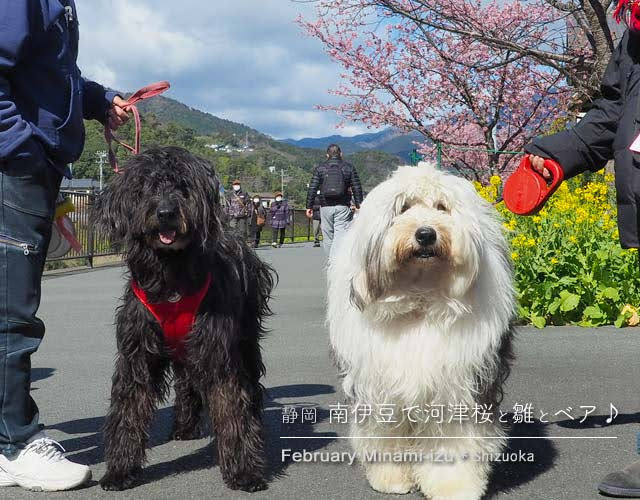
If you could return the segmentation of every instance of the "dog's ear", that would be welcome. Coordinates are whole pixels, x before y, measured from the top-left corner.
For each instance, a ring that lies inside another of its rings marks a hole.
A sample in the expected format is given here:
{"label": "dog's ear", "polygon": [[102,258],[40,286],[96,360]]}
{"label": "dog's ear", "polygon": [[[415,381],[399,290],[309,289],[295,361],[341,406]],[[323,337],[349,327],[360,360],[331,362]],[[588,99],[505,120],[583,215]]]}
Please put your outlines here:
{"label": "dog's ear", "polygon": [[371,302],[371,298],[367,290],[365,275],[361,271],[351,278],[350,283],[350,302],[362,312]]}
{"label": "dog's ear", "polygon": [[[351,253],[355,268],[360,270],[350,279],[350,300],[353,305],[362,311],[369,305],[380,298],[385,292],[389,286],[384,255],[385,237],[391,225],[396,203],[402,205],[404,198],[399,201],[394,198],[388,202],[388,207],[365,214],[367,219],[360,219],[358,226],[350,231],[360,230],[354,239],[355,243]],[[369,231],[374,228],[373,234]]]}
{"label": "dog's ear", "polygon": [[94,200],[91,212],[91,219],[93,224],[102,232],[106,235],[112,245],[119,245],[129,232],[129,222],[131,216],[126,214],[127,198],[123,190],[124,185],[123,180],[124,175],[116,175],[107,186]]}
{"label": "dog's ear", "polygon": [[470,234],[460,240],[451,257],[454,267],[451,274],[451,278],[449,290],[449,296],[456,299],[462,298],[474,284],[478,276],[480,267],[480,262],[483,252],[483,245],[478,235]]}

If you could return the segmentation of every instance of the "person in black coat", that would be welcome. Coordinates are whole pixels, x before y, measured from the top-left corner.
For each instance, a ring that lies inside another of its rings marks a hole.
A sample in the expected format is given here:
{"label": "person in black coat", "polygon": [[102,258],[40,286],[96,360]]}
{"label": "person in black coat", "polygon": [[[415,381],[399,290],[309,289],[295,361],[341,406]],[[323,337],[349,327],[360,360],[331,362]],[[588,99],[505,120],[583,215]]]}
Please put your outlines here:
{"label": "person in black coat", "polygon": [[319,190],[318,190],[313,202],[312,211],[313,209],[312,217],[314,240],[314,247],[320,247],[320,236],[322,227],[321,222],[320,212],[321,208],[325,203],[324,198]]}
{"label": "person in black coat", "polygon": [[350,207],[351,194],[358,210],[362,199],[362,187],[356,169],[349,163],[343,160],[342,152],[338,145],[332,144],[327,148],[326,161],[315,168],[308,190],[306,204],[306,214],[308,218],[313,218],[313,201],[319,189],[325,201],[320,211],[323,242],[325,252],[329,257],[334,238],[337,242],[348,229],[353,218],[353,212]]}
{"label": "person in black coat", "polygon": [[253,239],[253,245],[256,249],[260,244],[261,232],[266,223],[267,213],[266,209],[263,205],[260,196],[254,194],[251,204],[251,209],[249,219],[250,234]]}
{"label": "person in black coat", "polygon": [[[640,153],[629,148],[640,135],[640,27],[637,5],[621,0],[615,13],[616,17],[625,19],[629,27],[611,58],[601,83],[601,97],[575,127],[552,135],[537,138],[524,149],[530,156],[533,168],[547,179],[551,179],[551,173],[543,166],[544,158],[554,159],[562,168],[566,179],[588,170],[595,171],[602,169],[609,160],[615,160],[615,180],[617,195],[619,236],[623,248],[640,248],[639,234],[640,172]],[[620,471],[607,475],[597,488],[603,493],[640,499],[640,460]]]}
{"label": "person in black coat", "polygon": [[548,179],[551,175],[542,166],[543,158],[550,158],[558,161],[567,179],[588,170],[595,171],[602,169],[608,160],[615,159],[615,172],[618,207],[618,221],[621,245],[625,248],[640,248],[638,217],[638,203],[640,199],[640,154],[628,149],[640,132],[640,112],[638,108],[640,93],[640,35],[626,31],[610,60],[601,85],[602,98],[595,102],[592,108],[575,127],[552,135],[538,138],[523,149],[531,155],[532,165]]}

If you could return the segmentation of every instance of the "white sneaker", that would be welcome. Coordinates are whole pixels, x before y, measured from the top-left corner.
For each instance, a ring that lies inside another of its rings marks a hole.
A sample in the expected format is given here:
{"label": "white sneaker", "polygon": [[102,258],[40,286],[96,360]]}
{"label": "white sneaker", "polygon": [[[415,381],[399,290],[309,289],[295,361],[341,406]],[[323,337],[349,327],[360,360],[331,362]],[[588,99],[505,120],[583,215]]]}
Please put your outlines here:
{"label": "white sneaker", "polygon": [[43,431],[34,436],[27,442],[27,446],[10,459],[0,453],[0,486],[13,486],[17,485],[32,491],[58,491],[71,489],[79,486],[91,479],[91,470],[86,466],[74,463],[66,459],[63,454],[64,450],[60,444],[46,436]]}
{"label": "white sneaker", "polygon": [[7,473],[3,471],[5,470],[0,469],[0,487],[5,487],[18,486],[18,483],[12,479],[10,475]]}

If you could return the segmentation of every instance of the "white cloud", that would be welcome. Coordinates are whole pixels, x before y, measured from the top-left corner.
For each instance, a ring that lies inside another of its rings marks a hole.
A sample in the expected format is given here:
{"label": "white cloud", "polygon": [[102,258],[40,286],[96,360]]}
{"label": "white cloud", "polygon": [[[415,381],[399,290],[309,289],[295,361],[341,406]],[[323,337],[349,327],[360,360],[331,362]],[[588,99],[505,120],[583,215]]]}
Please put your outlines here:
{"label": "white cloud", "polygon": [[336,130],[337,122],[334,115],[328,113],[310,110],[290,110],[274,108],[267,108],[259,110],[250,110],[240,107],[233,107],[220,110],[219,116],[225,118],[247,124],[253,124],[259,130],[266,130],[270,127],[285,131],[280,134],[272,134],[275,138],[280,139],[288,138],[299,139],[306,137],[318,137],[335,134],[339,134],[347,136],[370,132],[364,125],[353,124]]}
{"label": "white cloud", "polygon": [[[244,123],[276,137],[324,136],[336,133],[335,125],[340,121],[334,114],[313,109],[316,104],[336,103],[336,98],[326,92],[338,83],[340,70],[325,54],[319,42],[304,35],[294,21],[299,13],[312,17],[314,5],[283,0],[183,0],[179,2],[166,0],[93,0],[78,3],[81,35],[79,64],[85,75],[114,88],[131,91],[156,80],[169,79],[173,85],[168,95],[189,105],[228,119]],[[364,126],[353,124],[340,131],[357,133],[367,130]]]}

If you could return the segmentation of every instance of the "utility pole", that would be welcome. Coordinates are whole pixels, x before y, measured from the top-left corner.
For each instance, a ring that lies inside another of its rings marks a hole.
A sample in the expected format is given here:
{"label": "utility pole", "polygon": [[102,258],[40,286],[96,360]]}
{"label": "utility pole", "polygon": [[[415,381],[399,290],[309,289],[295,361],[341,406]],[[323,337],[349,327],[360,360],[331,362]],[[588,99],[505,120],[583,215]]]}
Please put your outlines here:
{"label": "utility pole", "polygon": [[284,170],[285,169],[281,168],[281,191],[283,194],[283,198],[284,196]]}
{"label": "utility pole", "polygon": [[107,152],[103,150],[104,151],[97,151],[96,154],[98,156],[99,160],[99,190],[102,191],[103,187],[103,165],[104,161],[107,156]]}

